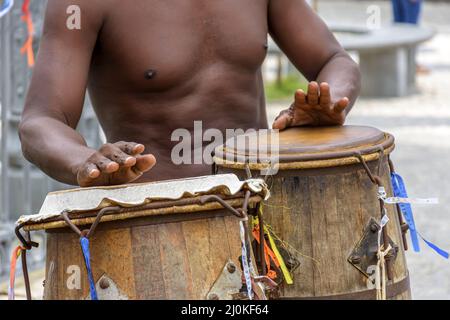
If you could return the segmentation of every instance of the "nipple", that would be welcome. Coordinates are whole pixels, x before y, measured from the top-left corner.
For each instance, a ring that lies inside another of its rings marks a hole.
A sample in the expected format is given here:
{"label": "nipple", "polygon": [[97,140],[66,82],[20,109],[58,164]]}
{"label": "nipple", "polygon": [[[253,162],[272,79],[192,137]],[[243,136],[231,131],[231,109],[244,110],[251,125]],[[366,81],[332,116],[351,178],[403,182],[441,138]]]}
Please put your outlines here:
{"label": "nipple", "polygon": [[157,72],[156,70],[150,69],[146,71],[144,77],[146,78],[144,79],[150,80],[154,78],[156,76]]}

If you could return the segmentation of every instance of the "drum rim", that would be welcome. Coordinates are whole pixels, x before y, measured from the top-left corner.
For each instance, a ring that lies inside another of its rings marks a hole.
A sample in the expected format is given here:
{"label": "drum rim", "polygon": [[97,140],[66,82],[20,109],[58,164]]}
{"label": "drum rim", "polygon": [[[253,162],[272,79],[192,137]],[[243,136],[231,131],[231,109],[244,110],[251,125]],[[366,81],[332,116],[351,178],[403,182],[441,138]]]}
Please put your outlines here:
{"label": "drum rim", "polygon": [[[143,206],[124,208],[123,212],[105,214],[102,218],[101,223],[108,222],[128,220],[145,217],[150,218],[159,216],[169,216],[175,214],[181,214],[200,213],[208,211],[225,210],[225,208],[217,201],[208,202],[203,204],[201,201],[201,196],[197,197],[166,201],[156,201]],[[36,222],[26,222],[20,226],[25,231],[33,231],[54,229],[69,228],[61,215],[57,217],[50,218],[46,221]],[[76,217],[71,217],[71,222],[77,226],[85,226],[93,223],[99,210],[91,210],[83,212],[75,212]],[[245,200],[243,195],[235,195],[223,198],[231,207],[240,208],[243,204]],[[256,194],[252,194],[249,199],[248,205],[256,205],[262,201],[262,197]],[[166,206],[161,204],[163,203],[169,204]],[[229,213],[230,217],[233,214]]]}
{"label": "drum rim", "polygon": [[[355,164],[360,162],[355,153],[361,154],[364,160],[368,162],[380,159],[381,149],[385,155],[390,154],[395,147],[395,138],[391,134],[384,132],[384,138],[380,143],[364,147],[364,146],[337,151],[310,153],[286,155],[280,155],[276,167],[280,170],[303,169],[308,169],[332,167],[343,166]],[[215,165],[226,168],[235,169],[244,169],[248,166],[252,170],[258,170],[270,168],[271,157],[265,157],[257,159],[243,155],[233,154],[235,161],[225,160],[224,148],[217,148],[213,158]]]}

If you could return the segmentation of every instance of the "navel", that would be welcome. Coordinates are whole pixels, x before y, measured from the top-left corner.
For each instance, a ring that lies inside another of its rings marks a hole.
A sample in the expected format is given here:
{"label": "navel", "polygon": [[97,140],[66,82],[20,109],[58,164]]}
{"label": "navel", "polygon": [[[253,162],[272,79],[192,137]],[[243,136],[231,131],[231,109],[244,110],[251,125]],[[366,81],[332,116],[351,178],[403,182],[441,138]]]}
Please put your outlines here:
{"label": "navel", "polygon": [[144,76],[146,80],[150,80],[156,77],[157,73],[157,71],[153,69],[148,69],[150,70],[145,71],[145,75]]}

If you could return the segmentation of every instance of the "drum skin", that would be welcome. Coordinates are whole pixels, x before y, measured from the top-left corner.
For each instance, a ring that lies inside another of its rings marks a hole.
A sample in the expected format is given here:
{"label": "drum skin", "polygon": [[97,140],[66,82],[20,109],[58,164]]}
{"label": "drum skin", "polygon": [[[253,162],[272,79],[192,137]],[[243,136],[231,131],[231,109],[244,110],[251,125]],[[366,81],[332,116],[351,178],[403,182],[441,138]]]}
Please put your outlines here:
{"label": "drum skin", "polygon": [[[360,152],[364,155],[372,172],[377,173],[379,160],[375,151],[364,152],[377,144],[384,144],[385,155],[389,154],[393,148],[393,143],[385,143],[388,136],[373,128],[357,127],[345,127],[341,129],[334,127],[329,130],[322,128],[289,129],[287,133],[280,132],[282,168],[294,168],[280,170],[276,175],[268,179],[271,197],[263,208],[263,216],[265,221],[282,240],[288,243],[300,253],[300,267],[293,273],[294,285],[284,285],[281,290],[281,298],[292,299],[375,299],[375,292],[368,287],[368,279],[348,261],[350,254],[362,237],[370,218],[380,221],[380,207],[377,195],[377,186],[372,183],[363,167],[355,158],[344,154],[350,149]],[[411,299],[409,280],[405,257],[399,218],[395,205],[386,205],[387,213],[390,220],[387,225],[388,236],[398,247],[396,258],[391,262],[393,278],[388,281],[387,299]],[[216,149],[216,170],[220,173],[235,173],[245,178],[243,164],[219,161],[217,154],[225,155],[228,151],[243,155],[247,151],[237,150],[227,150],[223,146],[220,153]],[[382,180],[388,196],[392,195],[392,190],[387,155],[381,163]],[[340,151],[344,152],[340,158],[327,159],[326,154],[335,154]],[[359,134],[359,142],[346,146],[346,141],[358,140],[351,132]],[[289,150],[295,150],[299,160],[289,156]],[[258,176],[257,165],[252,165],[253,176]],[[296,136],[309,137],[309,140],[295,139]],[[314,141],[319,141],[315,150]],[[300,159],[305,155],[306,162]]]}
{"label": "drum skin", "polygon": [[[91,264],[95,281],[106,275],[120,291],[109,299],[205,299],[209,291],[230,258],[237,266],[240,253],[240,245],[238,219],[223,209],[200,213],[194,218],[187,218],[193,213],[169,217],[148,217],[118,222],[100,223],[90,242]],[[84,299],[89,298],[89,286],[78,236],[67,228],[47,230],[47,243],[46,276],[44,294],[45,300]]]}

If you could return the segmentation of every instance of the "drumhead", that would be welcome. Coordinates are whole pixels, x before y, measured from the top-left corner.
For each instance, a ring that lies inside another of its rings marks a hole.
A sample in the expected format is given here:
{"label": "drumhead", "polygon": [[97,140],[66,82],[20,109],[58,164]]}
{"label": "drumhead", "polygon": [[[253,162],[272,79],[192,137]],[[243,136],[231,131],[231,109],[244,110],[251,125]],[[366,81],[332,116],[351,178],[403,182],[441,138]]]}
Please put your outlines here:
{"label": "drumhead", "polygon": [[[394,137],[373,127],[361,126],[352,126],[319,127],[301,127],[291,128],[279,132],[279,139],[274,135],[274,131],[261,131],[251,132],[237,138],[230,139],[223,145],[216,148],[214,160],[217,165],[237,168],[248,162],[250,167],[256,169],[271,162],[278,161],[282,163],[297,163],[290,166],[280,165],[280,169],[287,168],[319,167],[340,165],[358,162],[355,158],[355,153],[359,153],[366,157],[368,161],[376,159],[381,149],[386,153],[392,151],[394,144]],[[278,147],[273,145],[278,141]]]}
{"label": "drumhead", "polygon": [[24,226],[26,231],[55,228],[65,225],[61,215],[64,212],[70,213],[70,218],[76,217],[76,224],[86,223],[83,219],[95,217],[100,210],[105,208],[120,207],[121,213],[108,213],[102,218],[102,222],[110,220],[124,220],[142,216],[161,215],[180,213],[188,213],[221,209],[222,205],[217,202],[202,203],[201,196],[217,195],[231,206],[241,206],[244,201],[244,195],[247,190],[251,192],[250,203],[254,203],[266,197],[267,191],[263,179],[249,179],[242,182],[235,174],[224,174],[173,180],[112,186],[83,188],[54,192],[48,194],[38,214],[21,216],[15,224]]}

